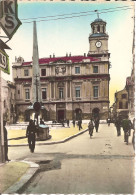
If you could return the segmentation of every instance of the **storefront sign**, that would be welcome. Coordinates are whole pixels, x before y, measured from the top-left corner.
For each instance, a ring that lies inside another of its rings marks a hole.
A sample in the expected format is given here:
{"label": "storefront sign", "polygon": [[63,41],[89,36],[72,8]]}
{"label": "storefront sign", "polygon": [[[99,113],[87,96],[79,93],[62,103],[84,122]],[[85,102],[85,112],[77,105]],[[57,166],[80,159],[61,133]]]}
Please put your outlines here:
{"label": "storefront sign", "polygon": [[7,54],[1,50],[0,51],[0,69],[1,69],[5,72],[9,74],[10,73],[9,68],[9,58]]}
{"label": "storefront sign", "polygon": [[0,11],[2,16],[0,16],[1,17],[0,20],[0,24],[3,30],[9,38],[10,40],[14,34],[21,24],[20,19],[19,21],[18,16],[17,12],[18,14],[17,4],[17,0],[2,0],[0,3]]}

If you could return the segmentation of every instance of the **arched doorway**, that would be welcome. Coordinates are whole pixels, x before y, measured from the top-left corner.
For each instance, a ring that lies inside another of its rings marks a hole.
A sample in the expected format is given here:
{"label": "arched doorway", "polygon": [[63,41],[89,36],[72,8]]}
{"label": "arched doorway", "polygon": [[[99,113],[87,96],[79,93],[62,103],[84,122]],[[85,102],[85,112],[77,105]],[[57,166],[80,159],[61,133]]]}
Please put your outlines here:
{"label": "arched doorway", "polygon": [[100,110],[98,108],[94,108],[92,111],[92,114],[93,118],[99,118],[99,114]]}
{"label": "arched doorway", "polygon": [[78,108],[76,109],[75,110],[75,119],[77,120],[81,120],[82,118],[82,110]]}
{"label": "arched doorway", "polygon": [[64,121],[64,117],[65,111],[63,110],[58,110],[58,122],[60,122]]}

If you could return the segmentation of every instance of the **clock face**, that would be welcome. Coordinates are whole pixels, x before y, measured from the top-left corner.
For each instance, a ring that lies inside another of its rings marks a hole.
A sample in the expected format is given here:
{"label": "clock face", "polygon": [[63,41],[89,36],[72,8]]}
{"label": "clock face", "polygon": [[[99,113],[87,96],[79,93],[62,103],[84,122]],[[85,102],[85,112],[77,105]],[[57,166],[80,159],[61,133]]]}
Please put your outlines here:
{"label": "clock face", "polygon": [[96,47],[100,48],[102,44],[100,41],[97,41],[96,43]]}

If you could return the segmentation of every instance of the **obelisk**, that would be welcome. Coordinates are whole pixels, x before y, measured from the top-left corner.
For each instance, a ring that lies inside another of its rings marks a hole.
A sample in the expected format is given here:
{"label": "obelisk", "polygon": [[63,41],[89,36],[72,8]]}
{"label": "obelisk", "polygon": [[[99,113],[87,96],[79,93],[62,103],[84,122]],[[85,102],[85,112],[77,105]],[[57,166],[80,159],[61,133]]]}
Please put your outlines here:
{"label": "obelisk", "polygon": [[39,59],[38,45],[37,34],[36,25],[36,21],[34,21],[33,24],[33,53],[32,68],[32,102],[33,104],[38,101],[39,102],[41,102],[41,91],[40,78],[40,74]]}

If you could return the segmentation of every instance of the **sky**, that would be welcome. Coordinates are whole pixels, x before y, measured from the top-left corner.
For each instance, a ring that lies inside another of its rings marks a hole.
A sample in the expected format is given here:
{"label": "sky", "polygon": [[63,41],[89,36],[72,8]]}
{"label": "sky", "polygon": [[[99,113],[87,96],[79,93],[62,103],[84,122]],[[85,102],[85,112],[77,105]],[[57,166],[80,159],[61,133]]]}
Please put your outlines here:
{"label": "sky", "polygon": [[[25,61],[32,61],[33,37],[33,23],[23,23],[29,20],[22,20],[24,19],[42,17],[59,15],[75,13],[84,12],[88,12],[85,16],[76,17],[58,20],[46,21],[37,22],[37,34],[38,38],[39,58],[48,57],[51,55],[55,54],[56,57],[61,56],[65,56],[67,53],[73,55],[82,55],[85,53],[87,54],[89,50],[89,43],[88,38],[91,31],[90,23],[94,21],[97,17],[97,14],[93,12],[97,9],[100,13],[100,10],[113,8],[130,5],[134,5],[134,2],[110,2],[100,3],[96,2],[18,2],[18,18],[21,20],[22,24],[13,36],[11,40],[7,44],[13,50],[7,50],[7,54],[9,55],[11,73],[8,75],[4,73],[1,76],[7,80],[12,80],[12,64],[15,60],[15,56],[19,57],[19,56],[23,57]],[[132,48],[134,20],[134,12],[133,8],[128,10],[123,10],[105,13],[101,13],[99,16],[101,19],[107,22],[106,32],[108,33],[109,37],[109,53],[111,53],[110,62],[111,62],[110,77],[111,77],[110,84],[110,104],[112,105],[114,101],[114,92],[124,89],[126,81],[126,77],[131,76],[132,64]],[[3,33],[1,30],[1,36]],[[89,13],[90,12],[87,11],[94,11]]]}

